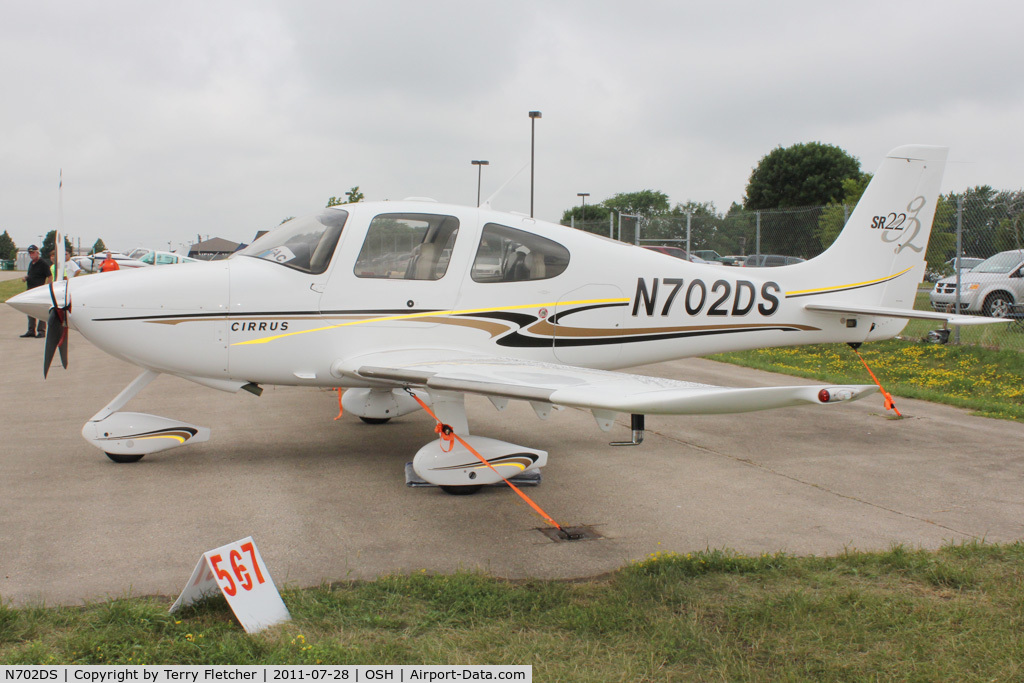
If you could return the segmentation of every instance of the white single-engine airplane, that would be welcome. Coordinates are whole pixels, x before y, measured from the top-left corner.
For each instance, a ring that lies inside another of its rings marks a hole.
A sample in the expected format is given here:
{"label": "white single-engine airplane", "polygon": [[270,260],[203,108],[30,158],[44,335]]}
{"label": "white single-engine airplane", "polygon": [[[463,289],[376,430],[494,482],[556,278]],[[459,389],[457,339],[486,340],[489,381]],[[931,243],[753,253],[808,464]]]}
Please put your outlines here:
{"label": "white single-engine airplane", "polygon": [[[728,413],[855,400],[876,389],[873,385],[727,388],[620,373],[613,369],[723,351],[828,342],[858,343],[894,337],[911,317],[971,325],[993,319],[911,310],[920,281],[947,149],[906,145],[892,151],[883,162],[839,237],[825,253],[807,262],[777,268],[745,269],[688,262],[529,217],[418,200],[343,205],[285,223],[225,261],[101,274],[31,290],[8,301],[21,312],[51,319],[50,331],[68,325],[107,353],[142,367],[145,371],[85,425],[82,436],[117,462],[135,462],[146,454],[208,439],[210,430],[157,416],[119,410],[161,372],[230,392],[246,389],[258,395],[262,384],[345,388],[343,410],[374,424],[421,409],[420,399],[493,466],[487,467],[458,442],[451,449],[436,440],[419,450],[412,463],[418,477],[458,494],[546,465],[547,452],[470,434],[463,400],[466,393],[486,395],[500,411],[510,399],[529,401],[542,419],[556,405],[590,410],[605,431],[621,412],[633,415],[634,444],[642,438],[643,415]],[[61,340],[59,331],[47,344],[46,368]]]}

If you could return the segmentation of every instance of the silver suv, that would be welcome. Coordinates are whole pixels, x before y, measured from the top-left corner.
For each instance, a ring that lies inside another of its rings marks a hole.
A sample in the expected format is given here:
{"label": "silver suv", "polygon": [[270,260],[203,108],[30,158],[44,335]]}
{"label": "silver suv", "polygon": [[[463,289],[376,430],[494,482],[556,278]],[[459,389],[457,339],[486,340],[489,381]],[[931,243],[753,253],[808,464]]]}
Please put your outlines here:
{"label": "silver suv", "polygon": [[[987,259],[969,271],[961,271],[960,313],[979,313],[994,317],[1005,317],[1011,312],[1010,305],[1024,301],[1024,250],[1011,250],[999,253]],[[930,294],[930,303],[937,312],[952,312],[955,305],[956,291],[956,279],[954,275],[939,280]]]}

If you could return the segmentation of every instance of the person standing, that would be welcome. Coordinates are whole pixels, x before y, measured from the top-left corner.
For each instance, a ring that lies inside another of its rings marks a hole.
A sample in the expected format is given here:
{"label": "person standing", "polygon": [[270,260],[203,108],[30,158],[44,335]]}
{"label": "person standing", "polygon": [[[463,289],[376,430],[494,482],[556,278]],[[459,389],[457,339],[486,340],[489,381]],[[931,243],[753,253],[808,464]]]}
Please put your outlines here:
{"label": "person standing", "polygon": [[105,260],[101,263],[100,272],[109,272],[119,270],[119,266],[109,251],[107,251]]}
{"label": "person standing", "polygon": [[[63,279],[68,280],[81,274],[83,269],[75,262],[71,260],[71,254],[70,250],[66,250],[64,256]],[[56,277],[56,250],[51,250],[49,255],[51,263],[50,271],[52,280],[55,281]]]}
{"label": "person standing", "polygon": [[[33,244],[28,247],[30,262],[25,275],[22,279],[26,284],[29,290],[52,282],[49,262],[40,255],[38,247]],[[28,316],[28,331],[21,338],[46,337],[46,321]]]}

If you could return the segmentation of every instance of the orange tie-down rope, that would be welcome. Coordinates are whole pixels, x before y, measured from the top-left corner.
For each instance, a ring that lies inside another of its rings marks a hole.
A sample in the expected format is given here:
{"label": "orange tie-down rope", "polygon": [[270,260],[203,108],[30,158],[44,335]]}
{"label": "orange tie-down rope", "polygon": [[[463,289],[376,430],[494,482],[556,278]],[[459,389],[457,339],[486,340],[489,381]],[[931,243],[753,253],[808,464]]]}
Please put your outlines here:
{"label": "orange tie-down rope", "polygon": [[902,415],[896,406],[890,393],[885,390],[866,362],[856,346],[849,344],[850,347],[858,357],[873,380],[879,388],[884,398],[884,405],[885,409],[894,411],[898,417],[902,417]]}
{"label": "orange tie-down rope", "polygon": [[558,523],[527,495],[499,472],[479,453],[449,426],[441,421],[427,405],[410,388],[405,388],[406,392],[415,399],[420,406],[438,423],[434,430],[443,442],[447,442],[449,447],[445,450],[442,445],[442,449],[449,453],[454,446],[453,440],[457,441],[474,455],[486,466],[493,471],[535,511],[547,522],[562,532],[566,533],[562,526]]}

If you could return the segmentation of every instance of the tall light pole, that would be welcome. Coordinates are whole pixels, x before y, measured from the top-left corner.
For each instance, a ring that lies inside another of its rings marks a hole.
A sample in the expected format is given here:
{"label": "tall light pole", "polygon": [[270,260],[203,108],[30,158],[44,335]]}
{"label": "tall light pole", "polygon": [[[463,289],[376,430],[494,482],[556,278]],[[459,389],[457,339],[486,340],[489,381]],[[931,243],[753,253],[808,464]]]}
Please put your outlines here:
{"label": "tall light pole", "polygon": [[478,182],[477,203],[477,207],[481,206],[480,205],[481,195],[481,188],[482,166],[489,165],[489,161],[485,160],[474,160],[470,163],[478,167]]}
{"label": "tall light pole", "polygon": [[585,200],[587,196],[590,196],[590,193],[585,192],[581,192],[576,194],[581,198],[581,222],[585,220]]}
{"label": "tall light pole", "polygon": [[531,120],[531,168],[530,191],[530,216],[534,217],[534,161],[535,139],[535,123],[536,119],[541,118],[543,114],[539,111],[530,111],[529,116]]}

